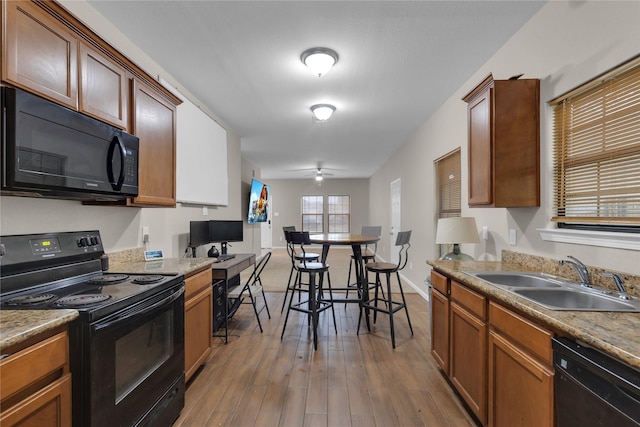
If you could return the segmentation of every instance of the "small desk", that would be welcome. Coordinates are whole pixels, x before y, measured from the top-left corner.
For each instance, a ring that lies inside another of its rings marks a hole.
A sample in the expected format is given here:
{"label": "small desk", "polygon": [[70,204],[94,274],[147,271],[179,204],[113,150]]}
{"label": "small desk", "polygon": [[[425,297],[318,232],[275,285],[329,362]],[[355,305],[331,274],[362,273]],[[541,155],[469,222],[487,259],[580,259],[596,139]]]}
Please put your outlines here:
{"label": "small desk", "polygon": [[[226,345],[228,342],[228,317],[229,319],[227,295],[230,285],[240,284],[240,273],[255,264],[256,259],[256,255],[252,253],[250,254],[235,254],[234,258],[221,262],[216,262],[211,265],[212,270],[214,291],[214,300],[216,297],[216,291],[215,286],[221,281],[223,282],[222,301],[222,307],[224,307],[224,325],[225,331],[224,335],[212,335],[215,337],[223,337]],[[214,311],[212,321],[215,321],[215,311],[216,301],[214,301]]]}
{"label": "small desk", "polygon": [[[323,234],[316,234],[310,235],[310,241],[314,244],[322,244],[323,246],[321,258],[323,263],[326,261],[330,245],[351,245],[355,262],[356,281],[358,284],[358,292],[359,298],[355,299],[351,298],[337,299],[333,299],[333,302],[356,303],[360,304],[364,301],[368,301],[369,297],[368,287],[362,255],[362,245],[371,244],[379,241],[379,237],[375,236],[355,234],[333,233],[327,233]],[[368,309],[366,315],[367,326],[369,326]],[[349,288],[331,288],[334,290],[345,290]]]}

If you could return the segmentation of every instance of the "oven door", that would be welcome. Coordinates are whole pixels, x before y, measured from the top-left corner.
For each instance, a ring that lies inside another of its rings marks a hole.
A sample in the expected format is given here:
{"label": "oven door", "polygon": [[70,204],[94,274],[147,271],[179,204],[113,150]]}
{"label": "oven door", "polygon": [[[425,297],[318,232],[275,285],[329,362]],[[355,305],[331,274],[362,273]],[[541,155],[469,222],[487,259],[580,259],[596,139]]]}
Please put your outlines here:
{"label": "oven door", "polygon": [[184,404],[184,285],[180,285],[97,322],[90,326],[89,366],[85,366],[83,378],[83,389],[89,392],[82,394],[90,396],[90,401],[82,402],[82,410],[87,412],[78,426],[115,426],[170,425],[178,416]]}

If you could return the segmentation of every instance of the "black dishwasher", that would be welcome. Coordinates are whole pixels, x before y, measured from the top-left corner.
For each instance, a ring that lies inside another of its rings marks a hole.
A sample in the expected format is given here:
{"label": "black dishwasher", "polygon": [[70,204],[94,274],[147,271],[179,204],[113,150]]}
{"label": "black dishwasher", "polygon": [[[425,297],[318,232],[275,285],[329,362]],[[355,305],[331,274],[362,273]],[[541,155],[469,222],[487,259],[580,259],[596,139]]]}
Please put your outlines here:
{"label": "black dishwasher", "polygon": [[599,351],[564,338],[553,338],[552,343],[554,353],[555,383],[556,427],[588,427],[593,426],[640,427],[640,372],[633,368]]}

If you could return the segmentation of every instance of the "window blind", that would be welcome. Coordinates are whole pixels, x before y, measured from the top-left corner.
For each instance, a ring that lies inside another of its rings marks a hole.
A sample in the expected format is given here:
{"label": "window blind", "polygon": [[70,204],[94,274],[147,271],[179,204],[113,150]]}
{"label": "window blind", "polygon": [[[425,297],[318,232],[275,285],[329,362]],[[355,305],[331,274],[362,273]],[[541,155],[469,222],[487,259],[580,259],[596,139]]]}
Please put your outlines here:
{"label": "window blind", "polygon": [[640,57],[635,59],[563,96],[550,102],[554,107],[554,145],[555,215],[551,221],[564,223],[606,225],[640,226]]}
{"label": "window blind", "polygon": [[461,160],[460,151],[459,149],[435,161],[438,207],[438,218],[458,217],[461,216]]}

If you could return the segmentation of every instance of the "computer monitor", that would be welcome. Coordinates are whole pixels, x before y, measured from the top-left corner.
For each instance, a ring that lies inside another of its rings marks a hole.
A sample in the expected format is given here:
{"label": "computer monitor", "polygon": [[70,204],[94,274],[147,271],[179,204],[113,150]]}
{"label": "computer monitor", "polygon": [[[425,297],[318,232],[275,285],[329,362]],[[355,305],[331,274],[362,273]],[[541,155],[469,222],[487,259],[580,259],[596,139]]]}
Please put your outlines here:
{"label": "computer monitor", "polygon": [[244,222],[241,220],[209,220],[209,243],[221,243],[221,254],[226,255],[227,253],[227,242],[243,242],[243,234]]}

